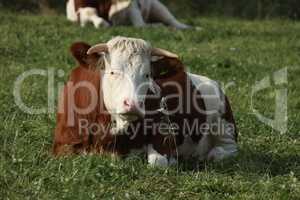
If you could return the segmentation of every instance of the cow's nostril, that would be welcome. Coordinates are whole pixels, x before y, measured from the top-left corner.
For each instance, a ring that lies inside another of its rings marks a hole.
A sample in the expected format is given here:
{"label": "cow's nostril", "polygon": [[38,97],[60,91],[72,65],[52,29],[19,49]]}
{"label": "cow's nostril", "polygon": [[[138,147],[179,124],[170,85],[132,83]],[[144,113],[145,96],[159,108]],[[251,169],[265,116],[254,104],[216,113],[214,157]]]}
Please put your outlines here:
{"label": "cow's nostril", "polygon": [[128,100],[124,100],[124,103],[125,107],[131,107],[132,105],[132,103]]}
{"label": "cow's nostril", "polygon": [[134,101],[127,99],[125,100],[124,101],[124,109],[125,107],[126,111],[131,112],[131,111],[135,111],[137,106]]}
{"label": "cow's nostril", "polygon": [[141,108],[143,107],[143,102],[130,100],[129,99],[125,99],[123,102],[124,106],[124,108],[128,111],[136,112],[137,111]]}
{"label": "cow's nostril", "polygon": [[126,107],[129,106],[129,101],[128,100],[124,100],[124,104]]}

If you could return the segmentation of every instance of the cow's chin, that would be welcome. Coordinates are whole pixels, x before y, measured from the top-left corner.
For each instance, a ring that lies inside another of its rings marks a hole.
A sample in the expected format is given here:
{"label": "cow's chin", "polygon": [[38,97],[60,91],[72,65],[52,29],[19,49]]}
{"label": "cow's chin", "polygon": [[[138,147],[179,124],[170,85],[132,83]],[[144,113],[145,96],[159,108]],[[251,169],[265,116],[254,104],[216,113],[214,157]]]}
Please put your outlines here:
{"label": "cow's chin", "polygon": [[138,117],[133,116],[127,117],[126,115],[126,117],[119,115],[118,116],[114,116],[114,120],[115,122],[112,127],[111,132],[112,135],[120,135],[124,133],[128,128],[131,125],[129,124],[135,121],[138,120]]}

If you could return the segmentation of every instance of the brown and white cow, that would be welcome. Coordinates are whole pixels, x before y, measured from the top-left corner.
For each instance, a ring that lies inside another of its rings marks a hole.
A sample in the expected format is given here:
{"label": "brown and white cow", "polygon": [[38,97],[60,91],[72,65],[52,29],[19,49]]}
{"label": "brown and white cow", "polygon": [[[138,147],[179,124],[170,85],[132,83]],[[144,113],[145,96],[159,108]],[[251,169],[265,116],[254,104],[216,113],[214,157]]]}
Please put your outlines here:
{"label": "brown and white cow", "polygon": [[147,23],[162,23],[169,26],[179,29],[185,29],[190,27],[179,22],[159,0],[68,0],[66,8],[67,18],[71,21],[76,22],[80,22],[81,26],[85,26],[89,22],[93,23],[96,28],[100,26],[104,26],[106,27],[111,25],[131,25],[140,27],[142,26],[146,26]]}
{"label": "brown and white cow", "polygon": [[140,39],[120,37],[115,37],[106,43],[96,45],[92,47],[85,43],[80,42],[72,45],[71,52],[80,65],[73,70],[60,98],[53,150],[54,154],[61,155],[76,153],[115,153],[119,155],[126,155],[133,151],[140,150],[147,154],[149,164],[153,165],[166,166],[174,162],[178,157],[187,158],[193,157],[199,160],[211,160],[216,161],[235,155],[237,151],[237,136],[236,127],[231,109],[228,100],[216,82],[202,76],[187,73],[184,66],[179,59],[177,55],[162,49],[154,48],[147,42]]}

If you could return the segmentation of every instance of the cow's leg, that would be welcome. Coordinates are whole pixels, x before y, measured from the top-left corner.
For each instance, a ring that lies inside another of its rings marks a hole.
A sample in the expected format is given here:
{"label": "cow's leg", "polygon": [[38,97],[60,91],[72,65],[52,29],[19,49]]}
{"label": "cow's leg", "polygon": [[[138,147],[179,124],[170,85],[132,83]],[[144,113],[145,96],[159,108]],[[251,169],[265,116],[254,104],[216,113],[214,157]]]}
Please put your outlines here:
{"label": "cow's leg", "polygon": [[90,18],[95,27],[98,28],[101,26],[104,27],[109,27],[110,25],[106,20],[102,18],[95,15],[94,16],[90,16],[92,17]]}
{"label": "cow's leg", "polygon": [[237,142],[237,129],[230,104],[228,99],[226,95],[223,94],[223,103],[224,107],[223,112],[222,116],[220,116],[220,120],[218,124],[219,128],[218,134],[213,134],[213,136],[215,147],[210,151],[208,155],[208,159],[211,160],[218,161],[223,159],[226,158],[234,156],[238,153]]}
{"label": "cow's leg", "polygon": [[146,24],[144,20],[140,9],[138,5],[137,1],[134,1],[130,7],[128,8],[129,13],[129,17],[130,21],[133,26],[138,27],[146,26]]}
{"label": "cow's leg", "polygon": [[207,134],[204,134],[201,139],[198,143],[196,148],[196,152],[194,153],[195,155],[199,160],[199,161],[203,161],[207,159],[207,156],[210,151],[212,148],[212,143],[211,136]]}
{"label": "cow's leg", "polygon": [[109,26],[109,23],[105,20],[97,15],[97,12],[95,8],[87,7],[85,8],[80,8],[78,11],[80,15],[80,24],[83,28],[87,23],[92,22],[97,29],[99,26],[103,26],[105,27]]}
{"label": "cow's leg", "polygon": [[73,22],[76,22],[78,20],[77,17],[77,13],[76,15],[74,0],[68,0],[66,6],[66,11],[67,19]]}
{"label": "cow's leg", "polygon": [[150,144],[147,146],[147,150],[148,164],[151,164],[149,165],[154,166],[167,167],[168,165],[168,160],[166,155],[162,155],[154,149],[152,144]]}
{"label": "cow's leg", "polygon": [[148,163],[153,166],[157,166],[164,167],[171,165],[175,165],[177,163],[178,155],[178,150],[176,142],[176,137],[165,133],[157,133],[152,136],[150,144],[147,147]]}
{"label": "cow's leg", "polygon": [[191,27],[178,21],[162,3],[157,0],[152,0],[150,14],[150,20],[157,21],[161,22],[167,25],[174,27],[178,29],[186,29]]}
{"label": "cow's leg", "polygon": [[215,162],[222,161],[224,159],[232,157],[237,155],[237,150],[236,145],[229,145],[227,146],[218,146],[212,149],[208,155],[207,160],[210,160]]}
{"label": "cow's leg", "polygon": [[77,12],[78,12],[80,22],[80,26],[83,27],[85,27],[88,22],[90,21],[89,19],[91,14],[90,9],[91,8],[79,8]]}
{"label": "cow's leg", "polygon": [[224,94],[225,106],[225,111],[222,116],[217,123],[218,125],[218,130],[217,134],[215,133],[212,134],[213,141],[215,145],[214,146],[208,154],[208,160],[219,161],[225,158],[231,157],[236,155],[238,153],[237,142],[237,133],[235,121],[233,117],[232,111],[227,97]]}
{"label": "cow's leg", "polygon": [[80,25],[81,27],[85,27],[88,22],[87,20],[81,17],[80,18]]}
{"label": "cow's leg", "polygon": [[[238,151],[237,146],[237,144],[235,134],[235,126],[227,121],[224,121],[220,124],[218,124],[218,128],[220,129],[217,133],[213,132],[208,133],[203,135],[203,136],[197,145],[197,148],[195,154],[199,159],[201,161],[207,160],[212,161],[220,161],[226,158],[231,157],[236,155]],[[226,127],[227,127],[227,130],[220,130]],[[217,123],[216,121],[215,126]],[[212,123],[209,124],[212,125]]]}
{"label": "cow's leg", "polygon": [[110,9],[109,15],[111,21],[114,26],[121,25],[132,25],[136,27],[142,27],[146,25],[141,12],[138,6],[138,5],[137,1],[132,1],[129,6],[127,1],[123,1],[125,2],[120,2],[112,5]]}

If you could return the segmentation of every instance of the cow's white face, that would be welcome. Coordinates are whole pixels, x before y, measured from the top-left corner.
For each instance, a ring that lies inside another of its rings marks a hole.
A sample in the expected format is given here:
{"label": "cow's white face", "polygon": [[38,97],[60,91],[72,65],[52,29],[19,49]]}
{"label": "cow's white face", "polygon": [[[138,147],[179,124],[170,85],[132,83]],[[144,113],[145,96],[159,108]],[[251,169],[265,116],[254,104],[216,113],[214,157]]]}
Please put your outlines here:
{"label": "cow's white face", "polygon": [[128,127],[131,122],[143,117],[145,113],[144,104],[146,95],[149,87],[153,87],[153,82],[151,79],[151,55],[160,56],[177,57],[176,55],[161,49],[154,49],[146,42],[144,40],[131,38],[117,37],[104,44],[96,45],[89,50],[87,54],[98,52],[104,53],[105,64],[105,68],[102,72],[102,92],[104,103],[113,120],[116,122],[116,126],[113,132],[116,134],[120,133]]}
{"label": "cow's white face", "polygon": [[121,51],[114,51],[105,55],[105,69],[104,74],[102,78],[102,89],[105,106],[113,117],[117,122],[117,126],[121,121],[123,125],[128,125],[130,121],[134,121],[143,116],[145,112],[144,107],[144,102],[146,94],[149,88],[151,71],[150,68],[150,54],[146,54],[131,52],[128,54]]}

